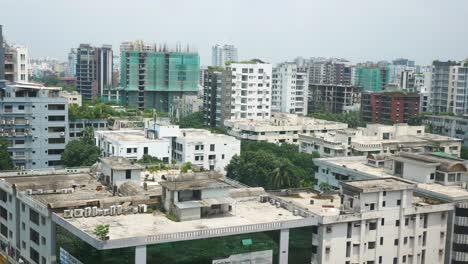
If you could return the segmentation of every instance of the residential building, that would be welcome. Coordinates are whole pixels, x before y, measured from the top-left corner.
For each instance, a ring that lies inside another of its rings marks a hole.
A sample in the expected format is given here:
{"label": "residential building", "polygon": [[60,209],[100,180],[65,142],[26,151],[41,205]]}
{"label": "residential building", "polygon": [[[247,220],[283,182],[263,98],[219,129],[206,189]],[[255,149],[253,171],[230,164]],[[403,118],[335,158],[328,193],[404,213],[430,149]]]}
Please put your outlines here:
{"label": "residential building", "polygon": [[390,73],[387,66],[382,67],[375,65],[362,65],[357,67],[357,86],[361,88],[363,92],[380,92],[386,89],[386,85],[389,83]]}
{"label": "residential building", "polygon": [[[438,259],[435,263],[463,263],[468,261],[468,257],[464,251],[468,244],[462,238],[466,224],[463,220],[467,211],[468,191],[466,187],[468,161],[458,159],[442,153],[420,153],[418,154],[401,152],[395,155],[375,155],[355,157],[314,159],[314,163],[318,166],[317,180],[319,185],[325,183],[333,189],[339,188],[341,181],[350,181],[376,179],[385,179],[389,177],[399,177],[416,185],[414,192],[417,197],[426,196],[421,201],[425,204],[452,203],[456,208],[439,217],[447,222],[447,230],[441,230],[440,236],[447,239],[444,251],[439,251],[440,255],[446,255],[443,260]],[[405,222],[399,221],[400,226],[407,223],[405,218]],[[432,243],[428,236],[427,244]],[[387,193],[383,198],[388,197]]]}
{"label": "residential building", "polygon": [[431,127],[432,133],[455,138],[461,139],[464,146],[468,147],[468,115],[460,116],[436,115],[428,115],[430,116],[425,116],[423,121],[427,126]]}
{"label": "residential building", "polygon": [[30,69],[29,60],[29,54],[28,50],[25,46],[15,45],[9,45],[5,43],[5,56],[4,60],[5,74],[5,79],[10,82],[29,82],[29,73]]}
{"label": "residential building", "polygon": [[383,125],[377,124],[368,124],[366,128],[349,129],[325,132],[316,132],[312,134],[302,134],[298,136],[299,151],[307,153],[318,152],[321,157],[333,157],[356,156],[374,154],[382,154],[395,153],[400,151],[411,152],[441,151],[447,153],[456,157],[460,157],[461,145],[461,140],[456,138],[427,133],[424,130],[425,126],[410,126],[406,124]]}
{"label": "residential building", "polygon": [[453,98],[455,90],[452,91],[449,86],[451,86],[450,80],[454,79],[454,75],[450,73],[453,71],[452,67],[460,65],[454,61],[440,62],[442,61],[434,61],[432,65],[432,71],[430,97],[430,106],[429,110],[433,113],[436,114],[440,113],[453,112]]}
{"label": "residential building", "polygon": [[225,81],[224,94],[226,96],[221,98],[221,115],[225,117],[224,120],[254,120],[269,119],[271,114],[271,101],[272,79],[272,65],[258,60],[253,60],[247,63],[233,63],[225,67],[227,76]]}
{"label": "residential building", "polygon": [[289,113],[307,116],[308,90],[308,79],[307,68],[301,68],[295,63],[287,63],[281,63],[273,69],[272,87],[271,106],[272,111]]}
{"label": "residential building", "polygon": [[76,66],[78,62],[77,59],[78,58],[77,53],[77,49],[73,48],[72,48],[68,54],[67,74],[69,76],[76,76]]}
{"label": "residential building", "polygon": [[240,139],[259,141],[265,141],[277,144],[285,143],[294,144],[298,144],[299,134],[311,134],[319,132],[324,132],[347,129],[348,125],[344,123],[330,121],[301,116],[285,113],[274,112],[269,120],[243,120],[225,121],[225,126],[228,134]]}
{"label": "residential building", "polygon": [[67,100],[69,105],[74,104],[75,104],[81,107],[82,105],[82,95],[75,91],[70,92],[62,90],[61,92],[60,90],[60,95],[61,97],[65,97]]}
{"label": "residential building", "polygon": [[104,92],[104,88],[112,86],[113,64],[113,54],[111,45],[104,45],[101,47],[95,47],[88,44],[81,44],[77,50],[77,62],[76,66],[77,88],[77,92],[80,93],[85,100],[91,100],[100,97]]}
{"label": "residential building", "polygon": [[62,165],[61,155],[69,139],[68,130],[68,108],[67,99],[60,96],[60,88],[49,88],[36,84],[22,83],[8,85],[2,90],[2,94],[0,100],[0,133],[7,138],[10,143],[8,150],[13,160],[15,167],[25,169],[35,169],[51,167],[58,167]]}
{"label": "residential building", "polygon": [[222,45],[217,44],[216,45],[212,47],[212,62],[211,66],[219,66],[224,67],[227,61],[228,62],[237,62],[238,60],[238,52],[237,48],[233,45],[226,44],[221,46]]}
{"label": "residential building", "polygon": [[308,101],[308,113],[320,112],[337,113],[346,113],[352,111],[360,111],[361,91],[357,86],[348,85],[326,84],[309,84]]}
{"label": "residential building", "polygon": [[452,106],[454,115],[464,115],[468,114],[468,59],[461,62],[459,66],[451,66],[451,72],[449,76],[449,90],[452,94],[449,101],[449,111]]}
{"label": "residential building", "polygon": [[205,70],[204,69],[203,96],[203,107],[204,123],[206,126],[217,127],[223,127],[223,122],[226,117],[222,115],[222,104],[225,100],[221,99],[224,98],[230,102],[230,94],[225,94],[225,89],[224,88],[226,85],[224,81],[227,75],[223,68],[217,68],[211,67]]}
{"label": "residential building", "polygon": [[199,55],[195,50],[188,48],[183,50],[179,45],[174,49],[169,49],[165,45],[162,47],[156,44],[150,45],[140,41],[133,42],[124,42],[121,46],[121,66],[120,85],[123,89],[125,94],[122,98],[125,105],[137,107],[139,110],[154,108],[162,112],[172,112],[172,106],[175,98],[181,97],[184,95],[192,95],[196,96],[198,94],[199,70]]}
{"label": "residential building", "polygon": [[215,134],[203,129],[180,129],[180,136],[174,138],[173,159],[180,163],[185,163],[189,162],[207,170],[214,170],[224,172],[226,167],[229,163],[234,155],[240,155],[240,140],[233,137],[221,134]]}
{"label": "residential building", "polygon": [[3,25],[0,25],[0,88],[3,88],[5,85],[6,80],[5,79],[5,51],[3,37]]}
{"label": "residential building", "polygon": [[363,92],[361,95],[361,107],[362,119],[367,122],[374,123],[407,123],[412,118],[418,116],[420,108],[420,95],[416,93],[412,93],[400,91],[388,91],[386,92]]}
{"label": "residential building", "polygon": [[347,85],[351,85],[352,73],[352,68],[347,60],[333,58],[329,59],[319,58],[313,58],[308,65],[308,70],[309,84],[326,84]]}
{"label": "residential building", "polygon": [[415,67],[415,61],[414,61],[407,59],[403,58],[399,58],[397,59],[396,59],[392,61],[392,65],[404,66],[409,67]]}
{"label": "residential building", "polygon": [[79,119],[75,120],[71,120],[68,122],[69,132],[69,138],[70,140],[77,139],[81,138],[83,136],[83,132],[86,128],[91,127],[92,127],[94,131],[104,130],[108,130],[108,120],[106,119]]}

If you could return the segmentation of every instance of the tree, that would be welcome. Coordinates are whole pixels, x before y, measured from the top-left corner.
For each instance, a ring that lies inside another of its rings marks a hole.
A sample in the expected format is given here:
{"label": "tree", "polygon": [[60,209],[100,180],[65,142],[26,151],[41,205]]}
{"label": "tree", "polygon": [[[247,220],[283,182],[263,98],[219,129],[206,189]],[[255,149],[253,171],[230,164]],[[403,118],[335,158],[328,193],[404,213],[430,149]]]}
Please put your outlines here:
{"label": "tree", "polygon": [[14,167],[10,154],[9,155],[8,149],[9,143],[7,139],[3,137],[0,137],[0,170],[10,170],[14,169]]}
{"label": "tree", "polygon": [[65,148],[64,152],[62,154],[62,159],[64,163],[67,167],[90,166],[94,164],[98,160],[101,155],[101,152],[99,148],[93,144],[88,144],[82,139],[74,140],[69,142]]}
{"label": "tree", "polygon": [[95,235],[102,240],[106,240],[109,233],[109,224],[100,224],[96,226],[94,232]]}
{"label": "tree", "polygon": [[178,123],[179,127],[182,128],[204,128],[204,121],[203,112],[196,112],[180,119]]}
{"label": "tree", "polygon": [[323,191],[321,192],[329,192],[331,189],[330,185],[328,184],[330,183],[324,182],[323,182],[319,184],[319,188]]}
{"label": "tree", "polygon": [[137,163],[142,164],[158,164],[162,163],[162,159],[161,161],[159,158],[152,156],[148,154],[144,154],[142,158],[138,160],[137,159]]}
{"label": "tree", "polygon": [[82,139],[84,143],[92,145],[96,144],[95,143],[94,132],[94,128],[90,126],[91,127],[86,127],[83,131],[83,133],[81,139]]}
{"label": "tree", "polygon": [[468,147],[462,146],[461,149],[461,153],[460,157],[463,159],[468,159]]}
{"label": "tree", "polygon": [[181,172],[186,173],[191,169],[192,169],[192,164],[191,162],[187,162],[187,163],[182,164],[181,168]]}
{"label": "tree", "polygon": [[295,177],[293,170],[293,164],[287,159],[282,158],[278,162],[278,167],[273,170],[273,174],[272,174],[270,186],[275,189],[286,188],[292,187],[291,186],[291,182],[293,177]]}

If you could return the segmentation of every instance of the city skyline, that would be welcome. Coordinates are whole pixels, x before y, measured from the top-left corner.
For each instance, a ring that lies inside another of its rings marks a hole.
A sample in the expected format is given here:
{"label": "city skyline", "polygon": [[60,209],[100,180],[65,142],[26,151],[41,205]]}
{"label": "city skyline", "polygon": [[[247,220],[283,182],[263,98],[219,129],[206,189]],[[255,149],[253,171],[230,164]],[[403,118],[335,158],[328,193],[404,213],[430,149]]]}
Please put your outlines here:
{"label": "city skyline", "polygon": [[[358,3],[338,0],[324,2],[320,1],[291,1],[286,5],[278,1],[257,1],[253,3],[245,1],[225,1],[221,7],[213,1],[181,1],[145,3],[145,8],[125,1],[99,2],[81,1],[77,3],[67,3],[54,0],[38,3],[28,0],[19,3],[11,1],[4,3],[6,13],[2,14],[6,40],[10,42],[24,45],[31,48],[31,58],[52,57],[65,61],[70,48],[76,47],[81,43],[89,43],[93,45],[111,44],[116,51],[121,42],[142,39],[148,42],[188,44],[197,48],[200,54],[201,65],[210,65],[212,46],[219,43],[234,44],[239,50],[240,59],[260,58],[274,64],[297,57],[342,57],[354,62],[388,60],[404,57],[414,60],[421,65],[430,64],[432,60],[460,60],[468,57],[468,47],[463,45],[468,39],[461,25],[467,24],[468,3],[458,1],[456,5],[449,5],[439,1],[394,1],[383,4],[365,0]],[[27,26],[26,22],[35,21],[36,28]]]}

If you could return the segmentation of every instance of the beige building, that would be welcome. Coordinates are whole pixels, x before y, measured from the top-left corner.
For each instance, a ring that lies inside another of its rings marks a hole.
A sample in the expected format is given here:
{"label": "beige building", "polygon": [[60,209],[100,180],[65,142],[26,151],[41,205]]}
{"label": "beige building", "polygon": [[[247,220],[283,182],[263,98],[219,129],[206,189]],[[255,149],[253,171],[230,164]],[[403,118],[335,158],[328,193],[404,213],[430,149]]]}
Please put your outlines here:
{"label": "beige building", "polygon": [[75,91],[71,92],[65,91],[61,90],[63,91],[60,91],[60,96],[63,97],[67,98],[68,104],[70,104],[68,105],[75,104],[81,107],[82,105],[82,97],[79,93]]}

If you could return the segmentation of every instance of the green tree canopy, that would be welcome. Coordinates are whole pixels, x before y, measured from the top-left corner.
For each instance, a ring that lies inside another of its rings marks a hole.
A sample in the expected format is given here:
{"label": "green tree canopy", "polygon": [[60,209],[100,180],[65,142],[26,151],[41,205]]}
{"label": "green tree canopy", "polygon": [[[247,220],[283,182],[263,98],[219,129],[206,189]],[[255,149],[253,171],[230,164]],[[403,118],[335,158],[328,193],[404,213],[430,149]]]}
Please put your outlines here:
{"label": "green tree canopy", "polygon": [[319,112],[310,114],[309,116],[320,119],[322,119],[330,121],[334,121],[338,122],[347,123],[350,128],[363,127],[367,126],[366,125],[366,124],[362,119],[360,112],[354,111],[355,112],[341,113],[333,113]]}
{"label": "green tree canopy", "polygon": [[10,154],[9,155],[8,149],[9,143],[7,139],[3,137],[0,137],[0,170],[10,170],[14,169],[14,167]]}
{"label": "green tree canopy", "polygon": [[196,112],[180,119],[178,123],[179,127],[182,128],[204,128],[204,119],[203,112]]}
{"label": "green tree canopy", "polygon": [[74,140],[69,142],[65,148],[64,152],[62,154],[62,159],[65,165],[68,167],[91,166],[98,160],[101,155],[101,152],[99,148],[93,144],[88,144],[82,139]]}

